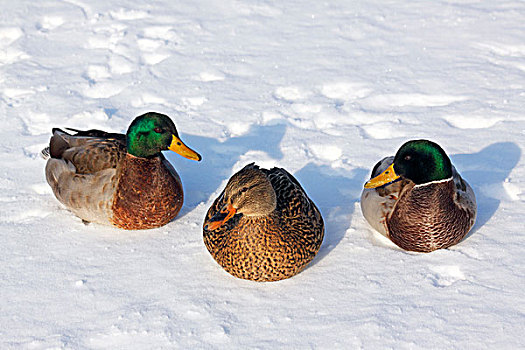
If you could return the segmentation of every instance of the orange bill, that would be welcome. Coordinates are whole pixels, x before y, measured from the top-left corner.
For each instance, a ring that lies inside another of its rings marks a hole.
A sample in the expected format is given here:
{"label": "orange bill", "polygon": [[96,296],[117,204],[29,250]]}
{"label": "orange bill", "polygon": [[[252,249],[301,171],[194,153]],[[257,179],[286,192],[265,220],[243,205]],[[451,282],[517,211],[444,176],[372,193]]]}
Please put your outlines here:
{"label": "orange bill", "polygon": [[198,153],[191,149],[182,142],[177,136],[173,135],[172,136],[172,141],[168,149],[177,153],[186,158],[193,160],[200,161],[202,158]]}
{"label": "orange bill", "polygon": [[207,226],[207,230],[214,231],[225,223],[232,217],[236,214],[236,209],[230,204],[226,205],[228,206],[223,207],[223,209],[219,212],[222,214],[228,213],[224,219],[220,220],[213,221],[213,217],[208,223],[206,226]]}
{"label": "orange bill", "polygon": [[379,187],[389,183],[395,181],[401,177],[395,173],[394,168],[394,164],[392,164],[380,174],[372,179],[365,183],[364,188],[370,189]]}

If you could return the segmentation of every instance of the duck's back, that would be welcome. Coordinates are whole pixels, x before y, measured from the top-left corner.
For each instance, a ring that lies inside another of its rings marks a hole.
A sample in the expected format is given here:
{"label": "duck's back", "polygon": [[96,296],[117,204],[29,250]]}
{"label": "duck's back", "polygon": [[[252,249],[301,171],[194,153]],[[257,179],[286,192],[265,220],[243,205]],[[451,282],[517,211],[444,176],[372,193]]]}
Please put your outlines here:
{"label": "duck's back", "polygon": [[322,241],[324,230],[324,223],[321,215],[318,209],[313,202],[308,196],[298,181],[289,173],[285,169],[279,168],[274,168],[267,170],[269,179],[275,191],[277,199],[277,206],[276,210],[280,213],[281,223],[280,227],[283,233],[288,233],[299,236],[298,239],[305,240],[305,244],[313,249],[317,252]]}

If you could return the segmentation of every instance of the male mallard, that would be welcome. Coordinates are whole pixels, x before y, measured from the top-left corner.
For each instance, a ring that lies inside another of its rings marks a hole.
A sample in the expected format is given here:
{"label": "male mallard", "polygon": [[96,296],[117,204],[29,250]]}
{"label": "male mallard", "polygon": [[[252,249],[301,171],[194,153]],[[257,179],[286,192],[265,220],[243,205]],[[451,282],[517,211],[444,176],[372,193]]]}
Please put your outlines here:
{"label": "male mallard", "polygon": [[403,144],[394,157],[384,158],[373,168],[371,180],[366,183],[361,198],[361,207],[364,216],[374,229],[387,237],[400,247],[406,250],[421,252],[429,252],[454,245],[463,239],[475,222],[476,214],[476,202],[474,192],[467,182],[463,180],[452,164],[449,158],[440,146],[433,142],[425,140],[412,140]]}
{"label": "male mallard", "polygon": [[183,204],[183,189],[179,176],[162,154],[162,150],[172,150],[189,159],[200,160],[201,156],[189,148],[180,140],[175,125],[169,117],[158,113],[150,112],[137,117],[130,125],[126,134],[108,133],[98,130],[80,131],[72,129],[77,134],[71,135],[59,129],[53,129],[50,145],[42,153],[51,155],[46,167],[46,179],[58,200],[84,221],[112,225],[126,229],[147,229],[165,225],[177,215]]}
{"label": "male mallard", "polygon": [[263,169],[251,163],[232,176],[222,193],[208,210],[203,227],[203,233],[205,245],[215,260],[228,272],[237,277],[257,281],[275,281],[291,277],[300,272],[316,255],[321,245],[324,234],[324,224],[320,212],[294,177],[282,168]]}

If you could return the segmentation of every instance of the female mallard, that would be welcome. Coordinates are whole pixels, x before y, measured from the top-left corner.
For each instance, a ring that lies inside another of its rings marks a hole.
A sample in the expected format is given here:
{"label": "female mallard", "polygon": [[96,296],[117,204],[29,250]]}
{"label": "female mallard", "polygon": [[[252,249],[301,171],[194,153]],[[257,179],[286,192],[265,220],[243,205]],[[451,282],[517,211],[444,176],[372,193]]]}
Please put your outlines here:
{"label": "female mallard", "polygon": [[189,159],[200,160],[201,156],[186,146],[180,139],[174,124],[168,116],[159,113],[149,112],[136,118],[130,125],[126,134],[108,133],[98,130],[80,131],[72,129],[77,134],[71,135],[59,129],[53,129],[50,146],[42,152],[50,156],[46,166],[46,179],[58,200],[84,221],[112,225],[126,229],[147,229],[165,225],[177,215],[183,203],[183,188],[178,174],[161,153],[162,150],[172,150]]}
{"label": "female mallard", "polygon": [[320,212],[294,177],[282,168],[262,169],[252,163],[248,165],[231,177],[226,187],[207,212],[203,228],[204,243],[215,260],[228,272],[237,277],[257,281],[274,281],[292,277],[301,271],[316,255],[321,245],[324,234],[324,224]]}
{"label": "female mallard", "polygon": [[433,142],[425,140],[413,140],[402,145],[395,156],[384,158],[373,168],[371,180],[366,183],[361,198],[361,206],[364,216],[374,229],[387,237],[397,245],[406,250],[421,252],[429,252],[454,245],[463,239],[475,222],[476,214],[476,202],[473,190],[462,178],[451,163],[449,158],[440,146]]}

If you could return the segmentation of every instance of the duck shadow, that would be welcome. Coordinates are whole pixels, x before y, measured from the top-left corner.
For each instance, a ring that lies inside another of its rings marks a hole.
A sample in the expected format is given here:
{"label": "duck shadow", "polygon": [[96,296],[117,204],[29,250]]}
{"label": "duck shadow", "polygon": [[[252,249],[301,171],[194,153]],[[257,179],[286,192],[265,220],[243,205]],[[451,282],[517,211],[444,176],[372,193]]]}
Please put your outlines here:
{"label": "duck shadow", "polygon": [[461,175],[471,186],[475,192],[477,205],[478,208],[476,222],[473,228],[466,237],[467,238],[488,222],[496,212],[502,200],[508,198],[507,192],[503,185],[510,173],[516,166],[521,156],[521,148],[514,143],[510,142],[500,142],[487,146],[477,153],[471,154],[460,154],[452,155],[451,159]]}
{"label": "duck shadow", "polygon": [[299,181],[308,195],[314,202],[323,216],[325,228],[325,235],[323,243],[316,257],[310,266],[315,265],[331,252],[341,241],[351,224],[355,207],[355,203],[359,201],[363,184],[368,175],[369,171],[363,168],[357,168],[348,173],[346,170],[336,170],[328,166],[321,166],[310,163],[294,174]]}
{"label": "duck shadow", "polygon": [[283,155],[279,147],[286,130],[286,126],[282,124],[264,126],[258,125],[252,126],[248,132],[241,136],[229,138],[222,142],[214,138],[187,134],[181,135],[182,140],[191,148],[197,151],[202,156],[202,160],[198,162],[186,159],[172,152],[166,152],[165,155],[174,166],[181,178],[185,192],[185,203],[178,217],[184,216],[202,202],[207,202],[212,194],[217,191],[222,182],[230,177],[232,169],[242,156],[249,151],[264,152],[274,159],[282,159]]}

